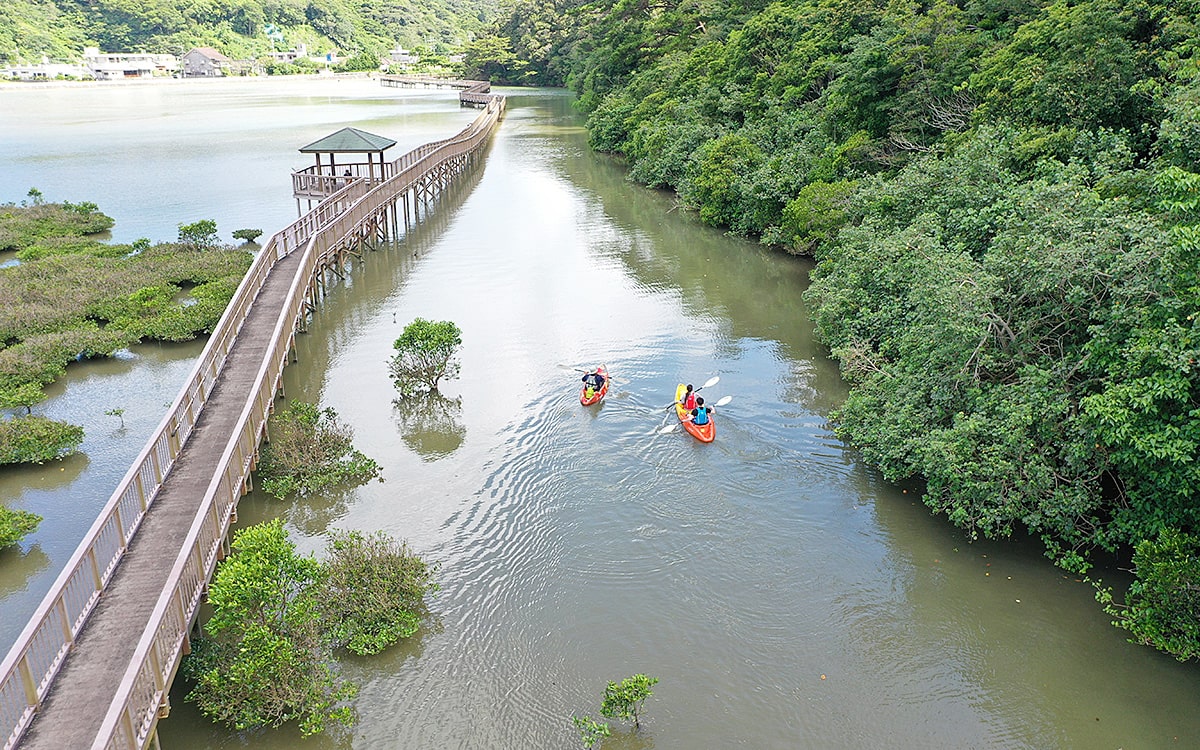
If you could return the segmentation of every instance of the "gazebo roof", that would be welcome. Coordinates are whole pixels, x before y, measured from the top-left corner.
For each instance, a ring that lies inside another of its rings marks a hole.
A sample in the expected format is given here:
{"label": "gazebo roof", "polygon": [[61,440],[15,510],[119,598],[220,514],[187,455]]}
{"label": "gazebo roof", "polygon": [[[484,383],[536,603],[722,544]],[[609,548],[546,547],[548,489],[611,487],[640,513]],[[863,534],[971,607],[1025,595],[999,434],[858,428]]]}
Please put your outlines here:
{"label": "gazebo roof", "polygon": [[303,153],[335,153],[349,152],[353,153],[374,152],[380,152],[396,144],[396,141],[376,135],[351,127],[347,127],[299,149]]}

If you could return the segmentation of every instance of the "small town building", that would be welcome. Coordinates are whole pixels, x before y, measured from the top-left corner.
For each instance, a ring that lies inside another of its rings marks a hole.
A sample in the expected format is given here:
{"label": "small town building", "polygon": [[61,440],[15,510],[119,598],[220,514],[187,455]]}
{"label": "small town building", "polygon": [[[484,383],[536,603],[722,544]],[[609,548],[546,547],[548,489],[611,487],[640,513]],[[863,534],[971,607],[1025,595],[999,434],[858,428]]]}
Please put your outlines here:
{"label": "small town building", "polygon": [[89,47],[84,50],[84,66],[96,80],[118,80],[173,75],[178,69],[178,60],[174,55],[166,54],[136,53],[101,53],[97,47]]}
{"label": "small town building", "polygon": [[183,77],[217,77],[226,75],[232,65],[232,61],[227,57],[212,47],[197,47],[184,54],[181,61],[181,68]]}
{"label": "small town building", "polygon": [[15,65],[0,69],[0,78],[10,80],[33,81],[40,81],[60,79],[73,79],[92,78],[91,73],[85,68],[78,64],[59,63],[51,62],[44,56],[40,63],[33,65]]}
{"label": "small town building", "polygon": [[292,50],[268,53],[271,60],[283,63],[294,63],[296,60],[308,57],[307,45],[299,42]]}
{"label": "small town building", "polygon": [[388,60],[403,65],[409,65],[414,64],[420,61],[420,56],[415,54],[411,51],[406,49],[401,46],[397,46],[388,53]]}

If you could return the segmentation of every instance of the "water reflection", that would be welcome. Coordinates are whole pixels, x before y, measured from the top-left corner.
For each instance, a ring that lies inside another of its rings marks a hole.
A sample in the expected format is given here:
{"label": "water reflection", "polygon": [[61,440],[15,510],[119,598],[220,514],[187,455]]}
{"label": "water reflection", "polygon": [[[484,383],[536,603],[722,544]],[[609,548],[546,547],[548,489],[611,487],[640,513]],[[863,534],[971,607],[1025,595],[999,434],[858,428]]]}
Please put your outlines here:
{"label": "water reflection", "polygon": [[393,411],[397,418],[401,436],[405,444],[427,461],[434,461],[450,455],[460,447],[466,435],[466,429],[462,422],[462,397],[448,398],[435,391],[395,400]]}
{"label": "water reflection", "polygon": [[19,544],[0,549],[0,607],[4,604],[7,597],[14,592],[24,592],[28,587],[30,577],[44,571],[50,564],[50,557],[36,543],[24,551]]}
{"label": "water reflection", "polygon": [[651,750],[655,747],[654,738],[650,728],[650,721],[644,718],[640,729],[628,728],[622,728],[619,724],[615,725],[610,721],[611,735],[599,742],[605,750]]}
{"label": "water reflection", "polygon": [[310,536],[321,535],[340,518],[345,516],[355,492],[354,487],[332,487],[318,494],[309,494],[282,499],[258,490],[252,492],[242,499],[238,506],[238,519],[241,526],[281,518],[291,526]]}
{"label": "water reflection", "polygon": [[5,486],[10,483],[14,486],[25,484],[35,487],[40,491],[53,491],[65,489],[78,480],[91,463],[86,453],[78,452],[62,458],[43,463],[7,465],[0,466],[0,478]]}

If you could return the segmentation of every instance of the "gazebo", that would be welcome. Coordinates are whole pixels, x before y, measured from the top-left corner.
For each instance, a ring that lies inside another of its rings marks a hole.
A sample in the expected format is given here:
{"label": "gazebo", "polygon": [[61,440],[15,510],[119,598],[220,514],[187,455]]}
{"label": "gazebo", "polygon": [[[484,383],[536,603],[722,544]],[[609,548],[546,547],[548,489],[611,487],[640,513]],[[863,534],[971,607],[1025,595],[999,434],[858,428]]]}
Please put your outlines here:
{"label": "gazebo", "polygon": [[[384,151],[395,145],[396,141],[351,127],[346,127],[334,133],[299,149],[300,153],[313,153],[316,160],[314,173],[318,175],[363,177],[373,180],[384,180],[386,175]],[[366,162],[358,161],[344,161],[342,166],[344,171],[339,175],[336,159],[337,154],[366,154]],[[328,154],[328,163],[323,163],[322,154]],[[378,154],[378,162],[373,158]]]}

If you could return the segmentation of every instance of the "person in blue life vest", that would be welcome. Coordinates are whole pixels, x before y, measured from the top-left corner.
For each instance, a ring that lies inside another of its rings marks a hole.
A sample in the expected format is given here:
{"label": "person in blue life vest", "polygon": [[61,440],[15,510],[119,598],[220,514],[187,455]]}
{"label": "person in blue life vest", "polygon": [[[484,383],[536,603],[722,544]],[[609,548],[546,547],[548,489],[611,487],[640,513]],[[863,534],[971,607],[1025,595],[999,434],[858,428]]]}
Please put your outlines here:
{"label": "person in blue life vest", "polygon": [[713,411],[711,407],[705,406],[703,397],[696,397],[695,401],[696,405],[691,411],[692,418],[691,420],[693,424],[700,426],[708,424],[710,420],[710,416]]}
{"label": "person in blue life vest", "polygon": [[697,397],[693,389],[693,385],[689,384],[686,387],[685,395],[680,403],[681,403],[685,411],[690,412],[695,409]]}
{"label": "person in blue life vest", "polygon": [[582,380],[585,385],[585,398],[590,398],[603,387],[605,380],[604,376],[598,371],[594,371],[583,375]]}

